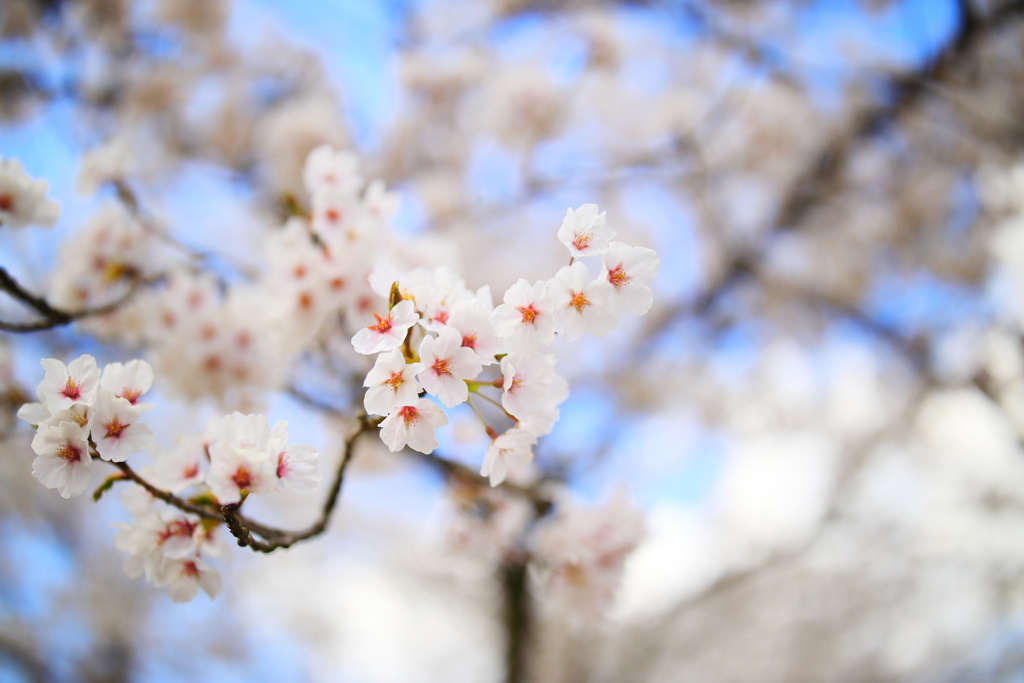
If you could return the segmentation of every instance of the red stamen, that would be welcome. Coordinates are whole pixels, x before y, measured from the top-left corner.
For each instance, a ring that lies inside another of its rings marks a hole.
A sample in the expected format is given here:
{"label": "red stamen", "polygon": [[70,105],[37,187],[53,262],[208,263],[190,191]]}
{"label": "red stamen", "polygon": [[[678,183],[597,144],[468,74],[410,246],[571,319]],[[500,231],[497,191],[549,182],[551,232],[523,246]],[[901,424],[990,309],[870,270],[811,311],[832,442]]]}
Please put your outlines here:
{"label": "red stamen", "polygon": [[415,422],[419,417],[418,409],[414,406],[404,406],[399,409],[399,415],[404,421],[407,426]]}
{"label": "red stamen", "polygon": [[368,329],[375,330],[382,334],[387,332],[393,327],[389,316],[382,318],[377,313],[372,313],[377,321],[375,325],[368,326]]}

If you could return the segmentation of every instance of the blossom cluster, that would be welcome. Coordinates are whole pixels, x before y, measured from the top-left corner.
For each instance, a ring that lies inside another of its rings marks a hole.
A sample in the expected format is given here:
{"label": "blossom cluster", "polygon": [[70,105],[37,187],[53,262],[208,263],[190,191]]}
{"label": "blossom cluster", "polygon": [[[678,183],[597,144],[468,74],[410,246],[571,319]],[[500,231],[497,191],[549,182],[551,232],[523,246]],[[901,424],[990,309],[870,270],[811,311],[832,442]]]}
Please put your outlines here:
{"label": "blossom cluster", "polygon": [[32,224],[47,227],[52,226],[59,216],[60,210],[58,205],[46,196],[49,186],[46,181],[33,179],[25,171],[19,160],[11,158],[0,158],[0,226],[15,228],[22,228]]}
{"label": "blossom cluster", "polygon": [[[202,435],[183,438],[173,451],[152,450],[153,465],[140,469],[149,488],[133,488],[126,496],[126,507],[135,515],[134,524],[121,524],[114,543],[129,555],[123,566],[129,578],[144,577],[158,587],[166,586],[174,601],[192,600],[200,588],[212,597],[220,591],[220,575],[206,563],[205,558],[224,556],[226,545],[215,532],[222,520],[184,512],[159,499],[153,491],[212,510],[224,505],[241,505],[249,495],[284,490],[307,494],[321,482],[316,448],[305,444],[288,444],[287,423],[280,420],[272,429],[264,416],[234,413],[211,421]],[[67,365],[52,357],[41,361],[45,374],[36,391],[39,401],[23,405],[17,416],[35,427],[33,475],[47,488],[56,488],[64,498],[80,495],[90,484],[93,457],[124,464],[129,456],[150,448],[155,437],[150,427],[138,421],[141,413],[152,407],[138,401],[151,387],[155,375],[145,360],[107,364],[101,373],[94,358],[86,353]],[[114,475],[107,484],[124,477]]]}
{"label": "blossom cluster", "polygon": [[558,607],[570,607],[567,613],[586,618],[596,616],[615,596],[627,557],[636,548],[644,528],[644,516],[620,487],[603,506],[591,507],[562,502],[556,513],[539,526],[532,538],[532,549],[539,577]]}
{"label": "blossom cluster", "polygon": [[[549,433],[558,418],[558,405],[568,397],[568,382],[555,371],[555,356],[544,350],[557,335],[570,342],[588,333],[601,337],[617,327],[619,315],[627,311],[639,315],[646,313],[653,299],[647,282],[656,274],[660,260],[653,250],[612,241],[615,234],[596,205],[590,204],[568,211],[557,236],[569,251],[571,261],[550,279],[532,282],[521,278],[504,293],[503,302],[495,307],[488,286],[472,292],[458,275],[446,268],[416,268],[402,273],[389,264],[378,264],[369,279],[377,292],[388,297],[389,310],[353,336],[352,343],[357,352],[378,357],[365,379],[364,407],[369,414],[384,416],[379,435],[392,452],[407,447],[428,454],[439,445],[433,430],[448,423],[444,411],[423,394],[434,396],[447,409],[468,401],[473,393],[497,403],[479,391],[488,385],[501,389],[500,406],[514,424],[501,434],[485,423],[491,441],[480,472],[496,485],[504,481],[509,470],[530,463],[536,439]],[[497,364],[501,376],[492,380],[478,380],[485,367]],[[601,259],[596,278],[581,259]]]}
{"label": "blossom cluster", "polygon": [[92,455],[113,462],[124,462],[130,454],[146,449],[154,439],[150,426],[137,421],[148,406],[137,401],[150,387],[153,380],[152,370],[143,360],[109,364],[101,372],[93,356],[86,354],[66,365],[59,360],[50,358],[41,361],[45,374],[36,391],[39,402],[25,404],[18,412],[18,417],[38,428],[31,447],[37,456],[33,464],[33,475],[48,488],[56,488],[63,498],[80,495],[89,486]]}

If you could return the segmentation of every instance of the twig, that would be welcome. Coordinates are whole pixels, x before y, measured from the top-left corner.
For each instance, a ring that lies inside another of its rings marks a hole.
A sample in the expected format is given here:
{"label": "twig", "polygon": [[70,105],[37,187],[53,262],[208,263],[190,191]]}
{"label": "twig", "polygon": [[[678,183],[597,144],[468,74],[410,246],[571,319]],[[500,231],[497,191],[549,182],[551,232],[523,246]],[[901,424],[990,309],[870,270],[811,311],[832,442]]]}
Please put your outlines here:
{"label": "twig", "polygon": [[[375,428],[380,420],[368,418],[364,415],[360,417],[359,427],[344,441],[342,455],[332,487],[323,505],[320,518],[307,529],[299,531],[288,531],[266,526],[247,518],[238,512],[241,503],[228,504],[215,507],[186,500],[154,486],[139,475],[126,463],[111,463],[129,479],[142,487],[156,498],[183,511],[203,518],[225,523],[240,547],[250,547],[255,551],[268,553],[280,548],[287,548],[296,543],[320,535],[326,530],[333,511],[338,501],[346,469],[351,461],[355,443],[360,435]],[[259,540],[254,536],[258,536],[265,540]]]}
{"label": "twig", "polygon": [[[443,457],[435,453],[425,454],[414,451],[408,451],[425,463],[449,477],[483,488],[490,486],[488,479],[480,475],[473,470],[461,464]],[[525,487],[506,480],[497,486],[531,502],[539,516],[544,516],[555,504],[551,497],[541,491],[538,486]]]}
{"label": "twig", "polygon": [[0,331],[19,333],[25,333],[45,330],[66,325],[76,320],[109,313],[121,307],[131,300],[142,286],[152,284],[162,278],[136,279],[131,288],[121,296],[113,301],[97,307],[71,312],[61,310],[53,307],[43,298],[33,294],[20,285],[6,269],[0,266],[0,289],[32,309],[43,318],[39,322],[17,323],[0,321]]}

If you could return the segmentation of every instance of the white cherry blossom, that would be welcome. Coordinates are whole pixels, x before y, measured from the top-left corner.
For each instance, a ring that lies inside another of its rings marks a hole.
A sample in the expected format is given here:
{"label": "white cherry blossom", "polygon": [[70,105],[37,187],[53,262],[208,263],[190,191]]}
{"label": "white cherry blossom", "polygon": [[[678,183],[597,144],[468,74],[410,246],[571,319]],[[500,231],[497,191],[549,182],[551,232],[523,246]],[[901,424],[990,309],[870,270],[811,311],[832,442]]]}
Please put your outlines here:
{"label": "white cherry blossom", "polygon": [[153,439],[153,433],[149,425],[138,423],[139,411],[131,405],[126,398],[116,397],[110,392],[100,390],[98,398],[91,412],[89,423],[92,439],[101,458],[114,462],[124,462],[131,453],[138,452],[148,447]]}
{"label": "white cherry blossom", "polygon": [[85,490],[89,483],[91,458],[86,430],[74,422],[63,421],[56,425],[41,425],[33,440],[31,446],[37,456],[33,462],[32,473],[46,488],[56,488],[64,499],[79,495]]}
{"label": "white cherry blossom", "polygon": [[528,356],[506,356],[501,362],[503,381],[502,405],[508,412],[519,420],[523,420],[532,414],[543,412],[559,404],[568,397],[568,383],[554,371],[555,360],[553,356],[546,354],[533,354]]}
{"label": "white cherry blossom", "polygon": [[368,388],[364,397],[364,407],[368,414],[387,416],[395,407],[414,404],[422,387],[415,375],[426,367],[421,363],[407,363],[399,348],[378,356],[374,366],[366,376],[363,386]]}
{"label": "white cherry blossom", "polygon": [[589,332],[600,338],[617,327],[618,319],[611,311],[610,293],[607,287],[602,287],[601,280],[592,280],[585,264],[578,261],[570,265],[561,268],[553,279],[548,281],[548,287],[555,307],[554,314],[554,330],[567,341],[572,341],[582,337],[585,332]]}
{"label": "white cherry blossom", "polygon": [[359,330],[352,339],[353,346],[357,352],[366,355],[371,355],[397,348],[404,342],[407,332],[419,319],[412,302],[408,300],[402,300],[395,305],[384,318],[374,313],[377,323]]}
{"label": "white cherry blossom", "polygon": [[584,204],[575,211],[569,208],[557,235],[558,239],[566,246],[572,257],[576,258],[600,255],[606,251],[610,240],[617,232],[605,225],[605,212],[598,213],[598,206],[594,204]]}
{"label": "white cherry blossom", "polygon": [[316,489],[322,481],[322,476],[318,469],[318,452],[313,446],[305,444],[288,444],[287,422],[279,420],[271,431],[267,447],[277,480],[277,487],[289,490],[296,493],[308,493]]}
{"label": "white cherry blossom", "polygon": [[386,417],[380,426],[381,439],[392,452],[397,452],[406,446],[423,453],[431,453],[439,444],[434,434],[434,429],[448,424],[448,419],[444,412],[428,399],[422,397],[415,404],[398,407]]}
{"label": "white cherry blossom", "polygon": [[176,603],[188,602],[194,599],[200,588],[212,599],[221,593],[222,585],[222,580],[219,572],[212,568],[198,557],[193,558],[171,559],[164,562],[154,582],[157,587],[167,586],[169,597]]}
{"label": "white cherry blossom", "polygon": [[37,386],[37,396],[51,413],[67,409],[76,404],[91,406],[96,398],[101,373],[92,355],[84,354],[66,366],[59,360],[51,358],[42,359],[40,362],[45,371],[44,380]]}
{"label": "white cherry blossom", "polygon": [[462,346],[474,350],[483,365],[490,365],[496,362],[495,356],[505,352],[505,342],[497,335],[489,318],[489,311],[476,300],[460,302],[453,308],[448,323],[448,327],[459,332],[462,339]]}
{"label": "white cherry blossom", "polygon": [[334,191],[354,196],[364,182],[359,169],[360,163],[358,158],[353,152],[346,150],[337,150],[329,145],[320,145],[312,150],[307,157],[303,170],[303,180],[306,188],[312,194],[327,191]]}
{"label": "white cherry blossom", "polygon": [[498,335],[504,338],[509,353],[518,354],[529,354],[536,350],[540,344],[549,344],[553,341],[554,333],[553,304],[545,281],[539,281],[532,285],[521,278],[505,292],[503,304],[496,307],[490,316],[490,321]]}
{"label": "white cherry blossom", "polygon": [[105,366],[102,375],[99,386],[101,390],[109,391],[115,396],[126,399],[131,405],[136,406],[139,397],[151,388],[154,376],[151,366],[144,360],[134,359],[125,364],[119,363],[110,363]]}
{"label": "white cherry blossom", "polygon": [[418,353],[423,366],[417,375],[425,390],[432,395],[436,395],[445,406],[451,408],[466,401],[468,397],[468,388],[465,380],[471,380],[477,377],[482,369],[482,364],[474,350],[462,346],[462,338],[458,331],[451,329],[443,329],[436,339],[429,336],[422,341]]}
{"label": "white cherry blossom", "polygon": [[496,486],[504,481],[509,470],[523,467],[533,460],[532,448],[537,442],[536,437],[528,431],[514,427],[494,439],[486,452],[480,473],[483,477],[488,475],[491,486]]}
{"label": "white cherry blossom", "polygon": [[602,289],[607,292],[612,310],[617,314],[626,310],[637,315],[643,315],[648,311],[653,301],[653,293],[646,283],[656,275],[660,264],[660,259],[655,251],[646,247],[631,246],[618,242],[612,242],[603,257],[603,265],[599,280]]}
{"label": "white cherry blossom", "polygon": [[13,158],[0,158],[0,227],[21,228],[34,224],[43,227],[51,227],[60,214],[59,205],[46,197],[49,186],[46,181],[32,179],[25,171],[20,161]]}
{"label": "white cherry blossom", "polygon": [[205,441],[201,436],[189,435],[180,439],[176,447],[172,450],[157,452],[155,459],[153,483],[162,488],[176,494],[190,487],[202,483],[205,478]]}

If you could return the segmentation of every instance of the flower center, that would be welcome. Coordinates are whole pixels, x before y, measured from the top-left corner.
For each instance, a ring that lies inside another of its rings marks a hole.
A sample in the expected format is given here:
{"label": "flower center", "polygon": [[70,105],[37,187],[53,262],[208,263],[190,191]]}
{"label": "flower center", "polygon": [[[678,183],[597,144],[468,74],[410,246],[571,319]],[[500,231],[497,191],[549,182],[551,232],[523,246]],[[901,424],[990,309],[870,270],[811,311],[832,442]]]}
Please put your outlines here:
{"label": "flower center", "polygon": [[79,448],[69,443],[65,443],[57,448],[57,455],[66,461],[71,462],[79,461],[81,457],[81,453]]}
{"label": "flower center", "polygon": [[588,245],[593,236],[591,230],[579,232],[574,234],[574,238],[572,243],[575,248],[580,251],[584,250]]}
{"label": "flower center", "polygon": [[116,417],[105,423],[104,426],[106,430],[105,438],[112,438],[116,439],[119,438],[128,425],[123,423]]}
{"label": "flower center", "polygon": [[440,310],[430,319],[442,324],[446,324],[450,317],[449,311],[444,310]]}
{"label": "flower center", "polygon": [[592,305],[586,297],[583,292],[570,292],[571,294],[569,305],[577,310],[578,312],[582,313],[583,309]]}
{"label": "flower center", "polygon": [[140,390],[131,388],[124,388],[120,394],[117,394],[118,397],[128,400],[130,404],[134,405],[137,401],[142,392]]}
{"label": "flower center", "polygon": [[384,384],[388,385],[395,391],[397,391],[400,385],[404,383],[405,380],[403,379],[402,372],[393,373],[389,379],[385,380]]}
{"label": "flower center", "polygon": [[417,421],[419,417],[419,410],[414,406],[404,406],[399,409],[399,415],[403,420],[407,427]]}
{"label": "flower center", "polygon": [[368,329],[375,330],[382,334],[388,332],[392,326],[389,314],[387,317],[381,318],[377,313],[372,313],[377,321],[375,325],[368,326]]}
{"label": "flower center", "polygon": [[167,524],[164,530],[158,535],[158,545],[161,545],[174,536],[191,537],[195,531],[195,524],[187,520],[176,520]]}
{"label": "flower center", "polygon": [[80,387],[73,377],[69,376],[66,381],[62,394],[66,397],[74,400],[79,398],[81,394]]}
{"label": "flower center", "polygon": [[432,368],[436,374],[440,375],[444,374],[451,375],[451,359],[437,359],[432,366]]}
{"label": "flower center", "polygon": [[631,277],[627,275],[621,266],[609,271],[607,278],[610,283],[616,287],[619,287],[624,285],[630,281]]}
{"label": "flower center", "polygon": [[525,307],[517,307],[522,316],[521,321],[524,324],[533,324],[538,314],[538,312],[532,304]]}
{"label": "flower center", "polygon": [[288,459],[283,452],[279,454],[279,460],[278,465],[276,470],[276,474],[279,479],[284,477],[287,472]]}
{"label": "flower center", "polygon": [[251,474],[243,467],[239,467],[236,472],[232,477],[232,480],[239,489],[242,490],[248,489],[252,485],[253,481]]}
{"label": "flower center", "polygon": [[10,193],[0,194],[0,211],[9,212],[13,209],[14,203],[14,198]]}
{"label": "flower center", "polygon": [[462,342],[461,346],[476,350],[475,349],[476,337],[474,334],[467,334],[462,337]]}

